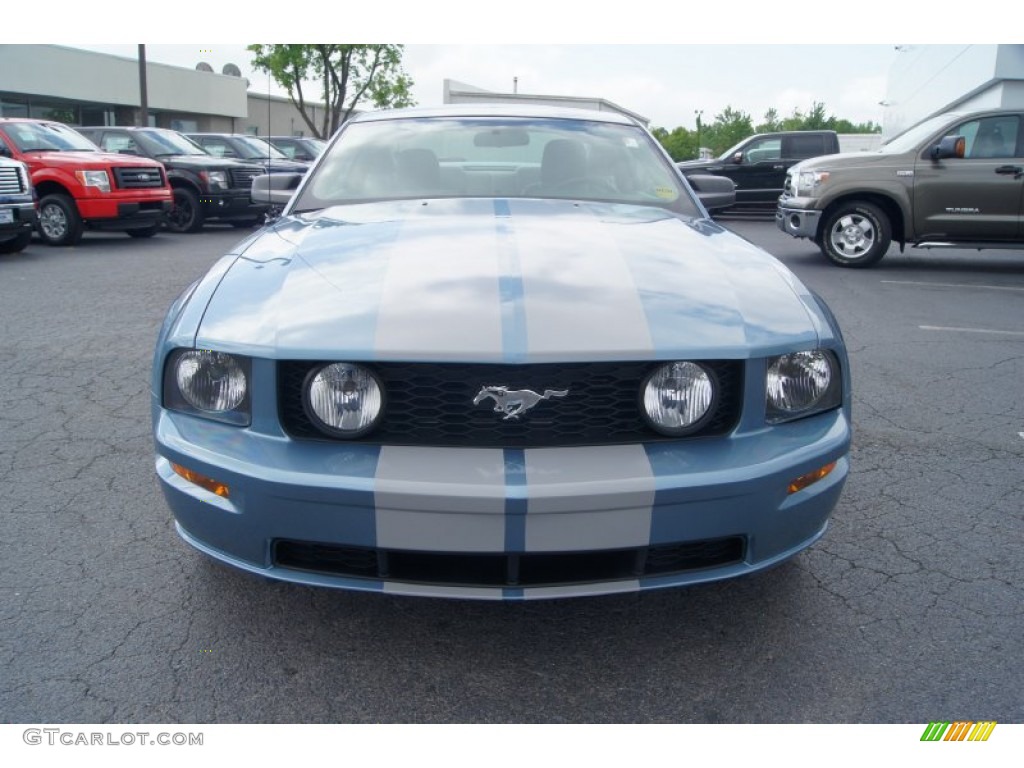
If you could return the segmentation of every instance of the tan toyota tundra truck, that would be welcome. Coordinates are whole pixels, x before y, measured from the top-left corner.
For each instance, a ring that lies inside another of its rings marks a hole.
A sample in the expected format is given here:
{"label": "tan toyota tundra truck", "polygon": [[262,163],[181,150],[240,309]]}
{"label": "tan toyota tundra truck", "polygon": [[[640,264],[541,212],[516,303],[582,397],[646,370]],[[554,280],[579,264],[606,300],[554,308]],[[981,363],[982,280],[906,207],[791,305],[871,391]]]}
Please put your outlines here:
{"label": "tan toyota tundra truck", "polygon": [[776,213],[776,226],[794,237],[812,239],[831,262],[844,267],[868,267],[878,262],[887,252],[892,241],[921,248],[1024,248],[1024,132],[1020,129],[1024,110],[1001,110],[967,113],[949,113],[934,117],[897,136],[875,152],[831,155],[807,160],[790,167]]}

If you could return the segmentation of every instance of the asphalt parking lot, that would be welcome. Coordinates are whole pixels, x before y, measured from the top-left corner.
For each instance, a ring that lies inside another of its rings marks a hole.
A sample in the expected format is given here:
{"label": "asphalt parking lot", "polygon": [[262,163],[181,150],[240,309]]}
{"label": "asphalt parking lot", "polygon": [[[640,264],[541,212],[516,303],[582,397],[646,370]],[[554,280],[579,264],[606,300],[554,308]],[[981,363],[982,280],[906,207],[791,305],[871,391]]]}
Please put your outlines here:
{"label": "asphalt parking lot", "polygon": [[37,244],[0,261],[0,722],[119,722],[923,722],[958,719],[1024,722],[1024,665],[1019,643],[1024,631],[1024,251],[893,251],[875,270],[860,271],[832,268],[810,243],[791,240],[765,221],[722,221],[775,254],[830,303],[844,330],[853,365],[855,434],[850,479],[825,538],[798,558],[762,575],[713,585],[652,593],[526,604],[494,604],[354,594],[259,581],[212,564],[179,540],[154,476],[148,393],[152,348],[163,314],[174,297],[244,233],[225,227],[190,236],[161,235],[141,243],[119,234],[90,234],[75,248],[56,249]]}

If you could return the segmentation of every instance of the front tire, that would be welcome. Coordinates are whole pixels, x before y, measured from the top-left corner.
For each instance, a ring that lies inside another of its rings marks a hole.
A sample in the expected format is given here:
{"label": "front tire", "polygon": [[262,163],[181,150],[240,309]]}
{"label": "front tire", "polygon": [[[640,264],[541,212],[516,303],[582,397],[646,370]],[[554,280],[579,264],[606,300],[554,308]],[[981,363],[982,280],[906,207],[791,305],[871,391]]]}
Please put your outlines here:
{"label": "front tire", "polygon": [[52,246],[71,246],[76,244],[80,241],[83,234],[84,226],[82,219],[73,200],[65,194],[55,193],[43,197],[39,204],[38,223],[38,229],[43,241]]}
{"label": "front tire", "polygon": [[20,252],[28,246],[31,240],[32,232],[28,231],[20,233],[12,238],[0,242],[0,254],[8,254]]}
{"label": "front tire", "polygon": [[180,233],[193,233],[198,231],[202,228],[204,221],[204,214],[197,194],[188,188],[178,187],[173,190],[173,206],[171,212],[167,215],[166,226],[170,231]]}
{"label": "front tire", "polygon": [[874,265],[884,257],[891,243],[891,225],[887,214],[873,204],[862,202],[853,202],[842,205],[830,214],[823,223],[819,245],[824,255],[833,263],[841,267],[862,268]]}

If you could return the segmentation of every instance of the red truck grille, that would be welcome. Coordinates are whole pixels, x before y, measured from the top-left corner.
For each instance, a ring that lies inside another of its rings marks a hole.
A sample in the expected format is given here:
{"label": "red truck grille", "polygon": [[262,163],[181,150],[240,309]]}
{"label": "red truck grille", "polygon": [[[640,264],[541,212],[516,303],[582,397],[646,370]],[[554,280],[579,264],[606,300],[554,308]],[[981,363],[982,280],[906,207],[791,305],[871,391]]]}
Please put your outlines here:
{"label": "red truck grille", "polygon": [[121,189],[156,188],[164,187],[165,183],[162,170],[154,167],[114,167],[114,173],[117,187]]}

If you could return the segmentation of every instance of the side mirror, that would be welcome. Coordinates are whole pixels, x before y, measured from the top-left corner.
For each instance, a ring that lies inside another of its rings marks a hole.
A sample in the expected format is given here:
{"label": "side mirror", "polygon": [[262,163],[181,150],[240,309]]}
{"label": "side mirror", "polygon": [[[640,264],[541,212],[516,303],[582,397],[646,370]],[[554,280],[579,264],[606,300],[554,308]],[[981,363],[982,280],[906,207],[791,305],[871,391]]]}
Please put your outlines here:
{"label": "side mirror", "polygon": [[0,156],[8,157],[12,157],[11,151],[5,144],[0,144]]}
{"label": "side mirror", "polygon": [[733,154],[731,159],[733,163],[740,164],[743,162],[743,151],[739,151]]}
{"label": "side mirror", "polygon": [[303,174],[293,173],[266,173],[253,178],[251,190],[251,200],[256,203],[268,204],[275,206],[282,207],[288,203],[294,191],[299,186]]}
{"label": "side mirror", "polygon": [[963,158],[966,153],[966,141],[965,137],[957,135],[951,135],[942,138],[938,144],[932,148],[930,153],[933,160],[938,160],[950,158]]}
{"label": "side mirror", "polygon": [[729,207],[735,204],[736,198],[736,185],[732,180],[726,177],[706,174],[696,174],[685,177],[696,193],[701,202],[708,211]]}

